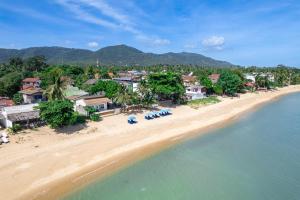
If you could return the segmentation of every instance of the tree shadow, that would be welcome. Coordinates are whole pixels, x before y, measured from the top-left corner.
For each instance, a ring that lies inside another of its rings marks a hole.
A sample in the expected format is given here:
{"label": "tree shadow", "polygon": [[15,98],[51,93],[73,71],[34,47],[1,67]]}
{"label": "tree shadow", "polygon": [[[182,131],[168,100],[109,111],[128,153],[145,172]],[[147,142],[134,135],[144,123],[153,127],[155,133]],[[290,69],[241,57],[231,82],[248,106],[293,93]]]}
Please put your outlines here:
{"label": "tree shadow", "polygon": [[69,135],[77,133],[77,132],[87,128],[88,127],[86,123],[81,123],[83,124],[70,125],[60,128],[55,129],[55,132],[58,134],[65,134]]}

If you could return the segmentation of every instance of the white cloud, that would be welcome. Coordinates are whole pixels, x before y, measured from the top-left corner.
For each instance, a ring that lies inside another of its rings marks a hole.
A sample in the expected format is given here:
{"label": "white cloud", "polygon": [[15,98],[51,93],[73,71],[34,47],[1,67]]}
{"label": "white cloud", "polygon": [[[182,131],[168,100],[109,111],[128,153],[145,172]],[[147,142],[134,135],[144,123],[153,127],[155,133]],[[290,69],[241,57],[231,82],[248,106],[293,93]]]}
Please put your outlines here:
{"label": "white cloud", "polygon": [[88,45],[88,47],[92,48],[96,48],[100,45],[96,42],[90,42],[86,45]]}
{"label": "white cloud", "polygon": [[[133,34],[135,38],[151,45],[161,46],[164,45],[169,45],[171,42],[167,39],[147,35],[136,27],[136,25],[129,16],[121,12],[117,9],[110,5],[104,0],[56,0],[57,3],[72,12],[77,19],[83,21],[94,24],[117,30],[117,29],[125,31]],[[100,11],[102,15],[107,17],[104,19],[98,15],[91,14],[87,8],[91,8]]]}
{"label": "white cloud", "polygon": [[225,43],[225,38],[221,36],[210,36],[212,37],[205,38],[202,42],[202,44],[204,47],[211,48],[219,50],[222,50]]}

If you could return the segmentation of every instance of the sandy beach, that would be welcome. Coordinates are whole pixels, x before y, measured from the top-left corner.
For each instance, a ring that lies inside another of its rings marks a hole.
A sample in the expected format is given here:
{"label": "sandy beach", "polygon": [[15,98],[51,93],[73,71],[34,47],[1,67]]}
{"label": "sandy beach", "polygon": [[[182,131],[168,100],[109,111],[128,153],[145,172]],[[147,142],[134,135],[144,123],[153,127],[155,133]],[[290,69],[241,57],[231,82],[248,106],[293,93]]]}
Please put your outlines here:
{"label": "sandy beach", "polygon": [[249,112],[253,109],[262,104],[275,99],[283,95],[294,92],[300,92],[300,85],[280,88],[276,91],[243,94],[240,98],[222,98],[222,102],[197,109],[190,108],[189,106],[179,106],[172,109],[173,115],[149,121],[143,119],[143,114],[137,114],[138,124],[132,125],[127,124],[127,116],[123,114],[104,118],[101,122],[90,122],[86,126],[76,127],[76,130],[68,130],[69,134],[63,133],[58,134],[46,126],[38,129],[25,132],[11,137],[11,143],[7,145],[0,145],[0,152],[1,157],[0,168],[0,179],[1,184],[0,189],[1,199],[55,199],[60,196],[90,182],[97,177],[105,176],[139,159],[156,152],[173,144],[196,134],[198,135],[206,133],[208,130],[226,125],[227,123],[236,119],[242,114]]}

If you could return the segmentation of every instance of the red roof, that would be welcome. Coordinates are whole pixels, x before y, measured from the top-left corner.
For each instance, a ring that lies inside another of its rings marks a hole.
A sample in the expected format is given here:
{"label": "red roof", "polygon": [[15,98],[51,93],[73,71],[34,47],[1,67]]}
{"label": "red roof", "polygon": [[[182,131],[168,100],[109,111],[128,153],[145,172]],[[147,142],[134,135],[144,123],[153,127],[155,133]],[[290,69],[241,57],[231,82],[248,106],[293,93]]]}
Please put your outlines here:
{"label": "red roof", "polygon": [[2,107],[13,106],[14,104],[14,102],[10,99],[6,97],[0,97],[0,106]]}
{"label": "red roof", "polygon": [[246,85],[244,86],[250,87],[254,87],[256,85],[252,82],[248,82],[244,84]]}
{"label": "red roof", "polygon": [[213,81],[212,82],[216,83],[219,79],[220,78],[220,74],[211,74],[210,76],[209,74],[209,78]]}
{"label": "red roof", "polygon": [[27,78],[22,81],[23,82],[32,82],[32,83],[40,81],[40,79],[38,78]]}

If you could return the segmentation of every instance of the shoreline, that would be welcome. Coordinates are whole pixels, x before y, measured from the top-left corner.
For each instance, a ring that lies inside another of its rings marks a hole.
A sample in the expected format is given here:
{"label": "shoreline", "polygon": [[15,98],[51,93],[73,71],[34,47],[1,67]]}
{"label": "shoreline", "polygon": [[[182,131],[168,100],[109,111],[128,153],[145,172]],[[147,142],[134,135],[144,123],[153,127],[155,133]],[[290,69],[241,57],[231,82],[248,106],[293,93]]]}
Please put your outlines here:
{"label": "shoreline", "polygon": [[[300,85],[281,88],[278,91],[243,94],[240,98],[231,99],[226,97],[222,102],[201,108],[197,110],[185,106],[181,106],[173,109],[174,115],[155,120],[147,121],[142,119],[143,115],[138,113],[138,124],[131,126],[126,123],[126,116],[114,116],[106,118],[101,122],[97,123],[89,123],[88,127],[81,130],[75,131],[79,134],[71,135],[63,135],[59,134],[54,136],[49,128],[42,128],[37,132],[42,134],[38,137],[33,135],[38,133],[32,131],[26,137],[31,136],[33,141],[28,141],[10,144],[6,147],[0,147],[0,153],[4,156],[0,164],[0,179],[5,181],[0,188],[1,196],[6,199],[53,199],[64,196],[77,189],[89,183],[107,176],[121,169],[162,150],[172,145],[183,141],[192,137],[203,135],[209,131],[225,126],[236,120],[247,112],[251,111],[264,104],[285,95],[296,92],[300,92]],[[13,136],[13,140],[17,141],[18,136]],[[52,141],[46,141],[51,138]]]}

